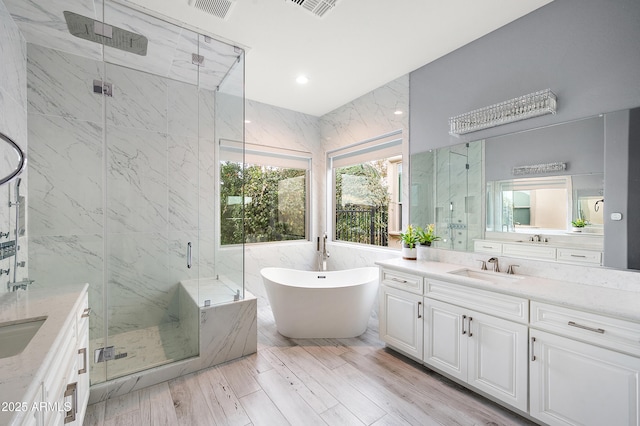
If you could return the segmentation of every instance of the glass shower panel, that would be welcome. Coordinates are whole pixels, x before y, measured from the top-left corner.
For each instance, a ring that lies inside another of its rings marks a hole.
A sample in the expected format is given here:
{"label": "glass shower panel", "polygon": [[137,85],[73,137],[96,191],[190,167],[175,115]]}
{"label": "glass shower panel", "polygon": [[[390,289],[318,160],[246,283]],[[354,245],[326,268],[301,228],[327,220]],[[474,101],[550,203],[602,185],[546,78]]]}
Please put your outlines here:
{"label": "glass shower panel", "polygon": [[[241,49],[233,48],[233,53],[237,59],[227,75],[220,85],[216,95],[215,135],[216,151],[218,153],[217,170],[216,176],[220,175],[220,164],[223,160],[220,156],[219,148],[221,140],[239,142],[244,148],[244,131],[245,119],[244,96],[244,53]],[[222,248],[220,236],[216,240],[216,263],[215,267],[218,279],[225,294],[230,295],[237,299],[244,299],[244,243],[235,245],[226,245]],[[244,205],[245,199],[244,194],[237,194],[241,205],[239,216],[236,220],[244,221]],[[221,230],[221,221],[220,202],[216,202],[216,228]],[[219,185],[217,186],[216,200],[220,197]]]}

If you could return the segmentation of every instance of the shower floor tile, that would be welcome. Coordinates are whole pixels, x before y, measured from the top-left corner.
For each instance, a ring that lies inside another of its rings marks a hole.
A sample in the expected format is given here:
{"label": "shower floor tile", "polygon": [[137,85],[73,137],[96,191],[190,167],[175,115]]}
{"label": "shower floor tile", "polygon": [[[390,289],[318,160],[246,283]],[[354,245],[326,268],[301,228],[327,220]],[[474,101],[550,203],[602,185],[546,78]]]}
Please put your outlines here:
{"label": "shower floor tile", "polygon": [[[91,362],[91,384],[99,383],[136,372],[198,355],[198,342],[193,340],[184,329],[182,324],[176,321],[161,324],[143,329],[135,330],[109,336],[106,345],[114,346],[116,359],[99,363]],[[90,342],[91,353],[93,354],[95,349],[105,346],[105,339],[95,339]]]}

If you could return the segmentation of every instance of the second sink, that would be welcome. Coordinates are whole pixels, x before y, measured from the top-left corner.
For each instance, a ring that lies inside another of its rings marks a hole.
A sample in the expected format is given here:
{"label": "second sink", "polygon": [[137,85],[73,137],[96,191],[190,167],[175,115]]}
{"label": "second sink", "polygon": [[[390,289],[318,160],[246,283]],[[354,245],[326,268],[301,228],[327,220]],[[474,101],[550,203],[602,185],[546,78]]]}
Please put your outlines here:
{"label": "second sink", "polygon": [[47,317],[31,318],[17,322],[12,322],[0,324],[0,341],[2,341],[2,345],[0,345],[0,359],[18,355],[23,351],[35,335],[45,321]]}
{"label": "second sink", "polygon": [[493,272],[473,270],[467,268],[463,268],[463,269],[452,271],[448,273],[452,274],[466,277],[490,282],[495,283],[515,283],[524,277],[519,276],[500,274]]}

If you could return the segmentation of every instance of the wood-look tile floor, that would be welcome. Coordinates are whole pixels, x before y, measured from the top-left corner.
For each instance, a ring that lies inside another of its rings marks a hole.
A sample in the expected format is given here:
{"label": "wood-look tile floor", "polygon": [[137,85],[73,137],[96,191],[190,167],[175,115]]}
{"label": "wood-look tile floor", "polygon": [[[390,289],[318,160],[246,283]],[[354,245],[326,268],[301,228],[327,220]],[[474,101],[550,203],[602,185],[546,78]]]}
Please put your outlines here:
{"label": "wood-look tile floor", "polygon": [[466,389],[385,347],[378,337],[377,321],[373,318],[365,335],[349,339],[288,339],[277,333],[270,308],[259,302],[258,315],[258,353],[250,356],[103,402],[89,406],[84,424],[88,426],[99,425],[186,425],[190,426],[233,425],[377,425],[530,425],[529,421]]}

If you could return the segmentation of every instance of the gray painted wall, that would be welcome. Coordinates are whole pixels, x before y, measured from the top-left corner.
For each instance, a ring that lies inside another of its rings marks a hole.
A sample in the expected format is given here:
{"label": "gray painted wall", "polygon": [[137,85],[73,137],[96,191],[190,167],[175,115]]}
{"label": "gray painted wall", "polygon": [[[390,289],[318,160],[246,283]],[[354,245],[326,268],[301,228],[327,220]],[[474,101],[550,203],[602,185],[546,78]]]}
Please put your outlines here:
{"label": "gray painted wall", "polygon": [[[556,0],[551,3],[411,73],[410,96],[410,121],[411,153],[421,152],[429,149],[595,115],[640,105],[640,2],[636,0]],[[457,138],[448,135],[448,117],[546,88],[551,88],[558,97],[558,113],[501,126]]]}
{"label": "gray painted wall", "polygon": [[[603,264],[621,269],[627,267],[627,244],[628,226],[627,189],[628,161],[620,160],[628,158],[629,149],[628,145],[629,131],[629,110],[624,110],[605,115],[605,153],[605,192],[604,215],[605,220],[604,255]],[[624,219],[620,221],[610,221],[610,215],[615,212],[622,213]]]}
{"label": "gray painted wall", "polygon": [[604,117],[597,116],[592,118],[565,123],[534,130],[516,133],[488,139],[486,144],[485,173],[487,182],[514,178],[512,171],[513,167],[518,166],[541,164],[555,162],[567,162],[567,170],[563,172],[546,173],[545,176],[555,175],[600,173],[604,173]]}

